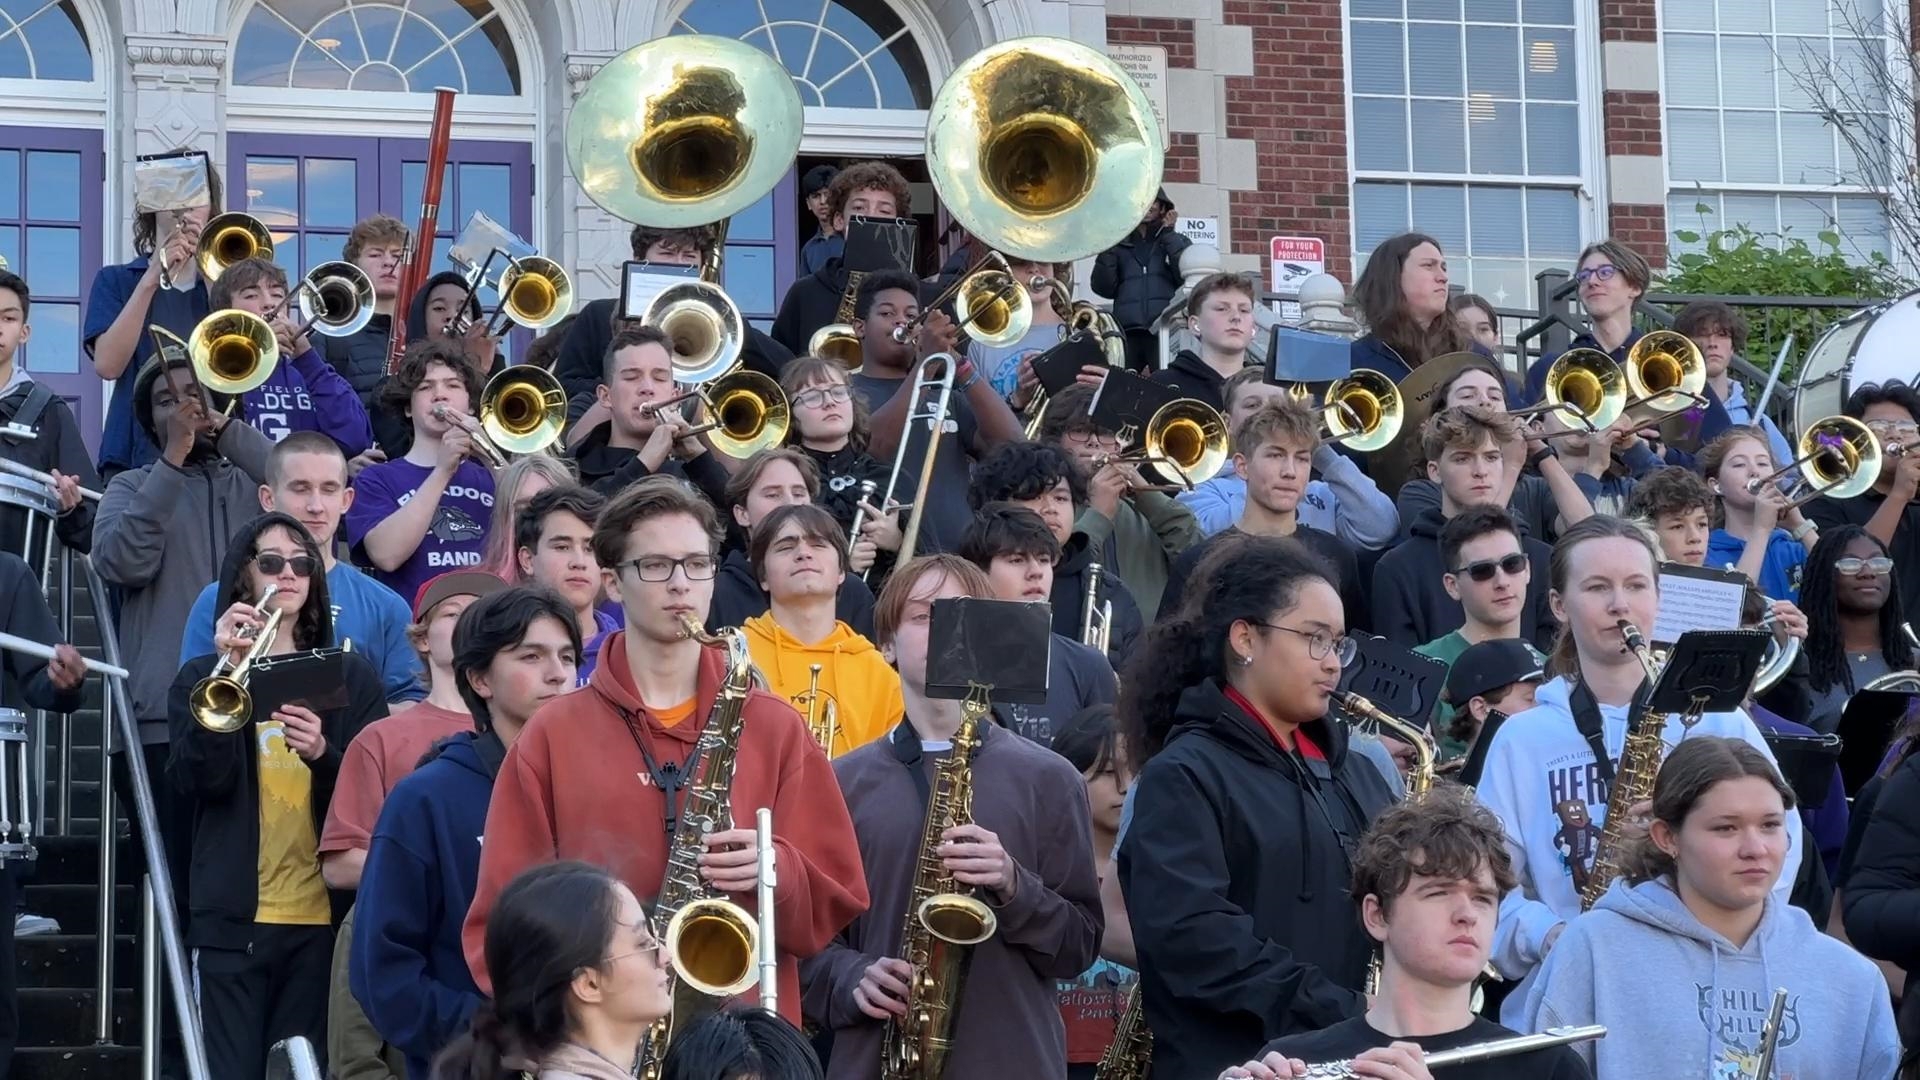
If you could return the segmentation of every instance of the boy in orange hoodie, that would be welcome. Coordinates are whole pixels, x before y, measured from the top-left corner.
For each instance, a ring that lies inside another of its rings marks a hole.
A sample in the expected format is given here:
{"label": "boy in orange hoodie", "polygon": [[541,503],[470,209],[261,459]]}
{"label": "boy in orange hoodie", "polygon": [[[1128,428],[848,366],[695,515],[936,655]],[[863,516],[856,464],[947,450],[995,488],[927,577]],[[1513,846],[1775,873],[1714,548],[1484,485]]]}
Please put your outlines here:
{"label": "boy in orange hoodie", "polygon": [[[849,545],[836,519],[820,505],[805,503],[777,507],[760,522],[750,538],[749,556],[754,572],[770,599],[770,612],[746,620],[743,626],[754,662],[768,681],[770,690],[807,714],[810,691],[817,691],[816,715],[822,718],[829,703],[835,713],[829,758],[850,751],[891,731],[905,714],[900,678],[869,640],[835,617],[836,595],[845,573]],[[818,740],[826,724],[813,728]],[[819,668],[817,689],[811,671]]]}
{"label": "boy in orange hoodie", "polygon": [[[688,760],[708,719],[726,670],[726,651],[688,638],[681,619],[708,611],[720,533],[713,507],[672,477],[650,477],[630,486],[606,506],[595,526],[594,547],[605,582],[624,606],[626,627],[608,638],[590,684],[538,710],[511,749],[496,781],[486,823],[477,891],[463,928],[464,949],[479,986],[491,993],[483,949],[486,919],[501,890],[524,868],[558,859],[579,859],[609,868],[638,895],[649,900],[660,892],[672,838],[696,763]],[[792,706],[756,688],[747,696],[730,792],[735,822],[751,822],[758,807],[772,808],[777,876],[775,927],[779,953],[781,1013],[799,1021],[797,961],[817,952],[868,905],[867,889],[849,814],[830,766]],[[707,835],[699,866],[704,881],[750,912],[755,910],[757,847],[752,828],[731,828]]]}

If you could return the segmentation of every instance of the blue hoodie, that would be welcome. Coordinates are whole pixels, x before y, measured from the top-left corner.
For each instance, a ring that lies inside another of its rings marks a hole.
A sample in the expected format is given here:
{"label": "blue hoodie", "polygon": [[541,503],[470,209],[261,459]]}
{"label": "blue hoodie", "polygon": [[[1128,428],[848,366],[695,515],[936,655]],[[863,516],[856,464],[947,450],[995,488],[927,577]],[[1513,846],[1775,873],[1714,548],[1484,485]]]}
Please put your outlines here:
{"label": "blue hoodie", "polygon": [[1752,1075],[1760,1033],[1776,987],[1790,991],[1774,1061],[1778,1076],[1802,1080],[1877,1080],[1894,1076],[1901,1049],[1883,978],[1870,961],[1817,929],[1805,913],[1769,895],[1759,929],[1741,947],[1700,923],[1664,878],[1630,887],[1617,880],[1589,913],[1571,922],[1552,950],[1526,1004],[1527,1030],[1598,1023],[1610,1028],[1607,1038],[1575,1046],[1599,1080],[1645,1080],[1650,1077],[1692,1077],[1726,1080]]}
{"label": "blue hoodie", "polygon": [[350,961],[350,989],[376,1031],[405,1054],[408,1076],[428,1077],[433,1056],[463,1031],[483,999],[461,949],[461,928],[476,890],[482,837],[494,780],[471,732],[444,739],[431,759],[399,783],[387,797],[373,833],[358,893]]}

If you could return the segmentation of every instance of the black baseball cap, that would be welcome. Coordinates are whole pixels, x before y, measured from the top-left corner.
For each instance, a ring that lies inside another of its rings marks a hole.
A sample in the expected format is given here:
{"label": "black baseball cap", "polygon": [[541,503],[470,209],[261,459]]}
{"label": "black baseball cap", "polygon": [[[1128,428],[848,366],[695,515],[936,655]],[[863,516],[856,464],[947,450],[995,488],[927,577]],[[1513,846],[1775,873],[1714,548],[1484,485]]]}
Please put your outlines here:
{"label": "black baseball cap", "polygon": [[1454,661],[1444,686],[1445,701],[1459,709],[1474,697],[1486,694],[1517,682],[1540,682],[1546,677],[1530,646],[1520,639],[1497,639],[1472,645]]}

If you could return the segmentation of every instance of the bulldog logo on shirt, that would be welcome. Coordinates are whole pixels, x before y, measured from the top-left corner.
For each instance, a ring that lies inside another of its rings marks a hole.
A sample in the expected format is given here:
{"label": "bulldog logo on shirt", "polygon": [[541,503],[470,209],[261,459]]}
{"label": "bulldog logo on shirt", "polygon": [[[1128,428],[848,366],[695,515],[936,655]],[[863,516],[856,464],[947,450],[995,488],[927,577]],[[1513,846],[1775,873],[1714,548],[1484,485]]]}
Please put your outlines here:
{"label": "bulldog logo on shirt", "polygon": [[462,508],[443,504],[437,508],[429,530],[432,536],[443,543],[466,543],[477,542],[483,538],[485,531]]}

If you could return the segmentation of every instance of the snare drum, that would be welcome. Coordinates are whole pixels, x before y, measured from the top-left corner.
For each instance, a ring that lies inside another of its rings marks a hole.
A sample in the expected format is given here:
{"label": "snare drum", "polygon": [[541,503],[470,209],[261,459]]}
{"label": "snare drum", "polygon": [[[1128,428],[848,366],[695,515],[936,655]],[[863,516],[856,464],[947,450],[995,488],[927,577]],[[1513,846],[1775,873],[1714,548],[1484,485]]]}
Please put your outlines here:
{"label": "snare drum", "polygon": [[0,506],[16,507],[51,519],[59,516],[60,509],[59,504],[51,488],[39,482],[0,472]]}
{"label": "snare drum", "polygon": [[1814,421],[1841,413],[1848,398],[1860,387],[1875,383],[1902,382],[1912,386],[1920,382],[1920,362],[1913,345],[1920,340],[1920,291],[1854,313],[1828,329],[1814,344],[1801,367],[1795,389],[1794,421],[1796,430],[1805,431]]}
{"label": "snare drum", "polygon": [[34,815],[29,763],[30,731],[27,714],[18,710],[0,708],[0,859],[32,859],[36,855],[32,844],[36,820]]}

